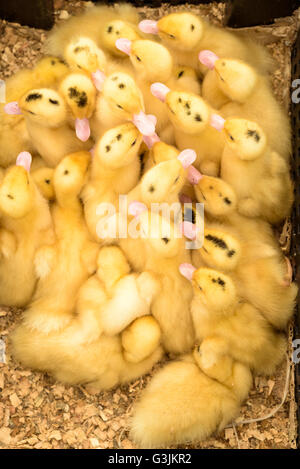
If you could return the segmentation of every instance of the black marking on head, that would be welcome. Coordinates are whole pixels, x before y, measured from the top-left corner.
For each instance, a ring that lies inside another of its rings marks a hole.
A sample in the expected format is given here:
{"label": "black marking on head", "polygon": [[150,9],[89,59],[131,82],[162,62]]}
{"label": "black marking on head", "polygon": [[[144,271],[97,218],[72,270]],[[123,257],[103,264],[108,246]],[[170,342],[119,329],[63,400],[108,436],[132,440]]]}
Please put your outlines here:
{"label": "black marking on head", "polygon": [[185,106],[187,109],[190,109],[190,104],[191,103],[187,102],[186,101]]}
{"label": "black marking on head", "polygon": [[183,76],[184,72],[184,70],[181,70],[178,74],[178,78],[181,78]]}
{"label": "black marking on head", "polygon": [[111,150],[111,146],[110,145],[106,145],[105,148],[106,152],[109,152]]}
{"label": "black marking on head", "polygon": [[50,98],[49,97],[49,102],[55,105],[59,105],[59,101],[58,100],[54,100]]}
{"label": "black marking on head", "polygon": [[182,100],[179,96],[178,101],[178,103],[182,103]]}
{"label": "black marking on head", "polygon": [[167,244],[169,244],[167,243],[171,240],[169,238],[163,237],[162,239],[166,245]]}
{"label": "black marking on head", "polygon": [[112,33],[113,31],[113,26],[109,26],[107,29],[108,34],[109,33]]}
{"label": "black marking on head", "polygon": [[190,27],[191,31],[194,31],[195,28],[194,24],[191,24]]}
{"label": "black marking on head", "polygon": [[68,95],[70,99],[74,100],[77,105],[77,106],[81,108],[86,106],[88,102],[88,100],[87,95],[85,91],[80,91],[75,87],[70,87],[68,90]]}
{"label": "black marking on head", "polygon": [[69,174],[69,170],[66,169],[64,172],[64,175],[68,175]]}
{"label": "black marking on head", "polygon": [[26,102],[36,101],[37,100],[42,99],[42,94],[38,93],[33,93],[29,94],[26,98]]}
{"label": "black marking on head", "polygon": [[235,253],[235,250],[231,250],[229,251],[228,251],[227,255],[228,257],[232,257]]}
{"label": "black marking on head", "polygon": [[120,141],[122,137],[122,134],[118,134],[116,137],[117,140]]}
{"label": "black marking on head", "polygon": [[149,190],[148,188],[149,192],[153,193],[155,191],[155,187],[153,185],[149,186]]}
{"label": "black marking on head", "polygon": [[258,141],[259,143],[260,137],[260,136],[256,130],[248,130],[247,133],[247,137],[253,137],[257,143]]}
{"label": "black marking on head", "polygon": [[123,83],[121,83],[118,85],[120,89],[124,89],[126,85]]}
{"label": "black marking on head", "polygon": [[191,115],[191,111],[187,111],[186,113],[189,117]]}
{"label": "black marking on head", "polygon": [[186,208],[184,212],[184,221],[187,221],[192,223],[193,224],[197,223],[196,222],[196,216],[194,210],[191,208]]}
{"label": "black marking on head", "polygon": [[11,199],[15,199],[14,198],[11,194],[7,194],[7,197]]}
{"label": "black marking on head", "polygon": [[234,137],[230,134],[229,135],[230,140],[235,141]]}
{"label": "black marking on head", "polygon": [[51,60],[51,65],[55,66],[54,65],[56,64],[55,60]]}
{"label": "black marking on head", "polygon": [[221,285],[223,288],[225,285],[225,281],[219,277],[218,277],[217,281],[219,285]]}
{"label": "black marking on head", "polygon": [[142,175],[144,170],[145,164],[144,157],[145,159],[146,151],[143,152],[139,154],[140,166],[140,175]]}
{"label": "black marking on head", "polygon": [[117,104],[116,105],[118,108],[123,110],[123,107],[121,105]]}
{"label": "black marking on head", "polygon": [[202,119],[199,113],[197,113],[196,115],[195,113],[194,119],[199,122],[203,121],[202,120]]}
{"label": "black marking on head", "polygon": [[206,235],[205,238],[206,239],[209,241],[213,242],[216,246],[222,249],[227,250],[228,250],[228,246],[227,245],[224,241],[224,240],[215,236],[211,235]]}
{"label": "black marking on head", "polygon": [[117,81],[118,80],[118,76],[115,76],[110,79],[113,81]]}
{"label": "black marking on head", "polygon": [[51,180],[50,182],[50,179],[45,179],[45,183],[48,184],[50,184]]}
{"label": "black marking on head", "polygon": [[89,53],[90,49],[88,46],[78,46],[74,49],[74,53],[76,53],[76,54],[83,51],[88,51]]}
{"label": "black marking on head", "polygon": [[231,205],[232,202],[231,201],[228,197],[226,197],[223,199],[224,201],[227,205]]}

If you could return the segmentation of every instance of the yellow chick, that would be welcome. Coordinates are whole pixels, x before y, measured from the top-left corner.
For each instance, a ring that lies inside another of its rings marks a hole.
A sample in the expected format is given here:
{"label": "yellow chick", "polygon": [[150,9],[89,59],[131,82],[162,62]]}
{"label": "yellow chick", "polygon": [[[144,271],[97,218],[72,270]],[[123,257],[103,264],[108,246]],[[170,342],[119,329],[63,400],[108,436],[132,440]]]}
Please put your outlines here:
{"label": "yellow chick", "polygon": [[91,141],[81,142],[76,136],[75,132],[68,125],[68,113],[66,103],[60,94],[52,89],[42,88],[31,90],[22,97],[19,103],[20,110],[24,115],[27,130],[35,150],[39,153],[49,167],[55,167],[66,154],[73,152],[83,150],[88,150],[92,146]]}
{"label": "yellow chick", "polygon": [[82,188],[86,182],[88,166],[90,161],[90,154],[86,152],[78,152],[67,156],[61,161],[54,171],[53,180],[56,200],[53,204],[51,210],[55,233],[55,241],[53,245],[40,250],[38,259],[35,260],[36,269],[39,279],[38,287],[31,303],[26,311],[25,322],[28,328],[37,329],[46,333],[61,329],[69,323],[72,317],[77,291],[86,279],[96,270],[96,258],[99,248],[97,244],[92,241],[85,224],[82,205],[79,198]]}
{"label": "yellow chick", "polygon": [[109,129],[125,122],[133,120],[134,115],[138,115],[141,111],[145,111],[143,96],[141,91],[132,77],[127,73],[116,71],[106,77],[103,83],[103,88],[102,93],[98,96],[96,104],[96,112],[92,124],[92,132],[95,138],[101,137],[104,132]]}
{"label": "yellow chick", "polygon": [[[71,384],[89,384],[101,391],[132,380],[149,371],[162,355],[162,350],[159,345],[160,331],[156,321],[149,314],[149,307],[157,292],[157,282],[149,273],[133,274],[123,253],[116,247],[105,247],[100,250],[97,261],[97,273],[84,282],[76,296],[75,314],[71,322],[62,331],[52,331],[47,334],[42,330],[29,328],[26,319],[10,335],[13,356],[24,365],[53,374],[57,380]],[[123,339],[120,334],[123,330],[129,334],[124,339],[126,349],[122,346]]]}
{"label": "yellow chick", "polygon": [[59,59],[55,57],[43,57],[33,69],[25,69],[18,72],[6,81],[6,104],[0,104],[0,141],[1,153],[0,164],[3,168],[15,163],[15,158],[20,152],[25,151],[34,152],[34,148],[27,130],[23,114],[22,116],[16,104],[24,94],[33,88],[38,87],[47,87],[55,86],[63,76],[67,74],[69,70],[67,66]]}
{"label": "yellow chick", "polygon": [[118,241],[130,263],[136,271],[140,272],[144,271],[151,272],[159,282],[160,286],[159,292],[152,304],[151,313],[158,322],[162,332],[162,344],[166,352],[178,354],[189,351],[194,343],[194,333],[190,314],[191,288],[188,282],[179,275],[178,267],[181,262],[189,262],[190,252],[186,245],[177,225],[154,211],[148,213],[144,204],[133,202],[129,206],[129,213],[135,214],[134,219],[129,219],[127,236],[122,237]]}
{"label": "yellow chick", "polygon": [[289,119],[285,111],[276,99],[272,91],[269,79],[257,73],[256,70],[246,63],[241,61],[229,59],[217,59],[213,69],[205,78],[203,85],[203,97],[211,102],[216,107],[221,104],[220,100],[215,98],[214,94],[206,93],[206,81],[209,82],[211,75],[213,83],[210,87],[210,91],[215,90],[219,97],[221,92],[225,97],[227,101],[220,109],[220,114],[224,117],[236,117],[248,119],[257,123],[264,131],[271,149],[277,152],[288,161],[291,151],[291,132]]}
{"label": "yellow chick", "polygon": [[171,90],[161,83],[155,83],[151,85],[151,91],[153,95],[165,103],[169,119],[172,124],[174,131],[176,145],[181,151],[185,148],[191,148],[195,150],[197,154],[197,159],[195,163],[196,168],[200,169],[202,173],[214,176],[219,175],[220,162],[224,146],[224,137],[222,133],[217,130],[211,125],[214,121],[214,110],[198,95],[184,91],[179,91]]}
{"label": "yellow chick", "polygon": [[[94,154],[92,161],[90,175],[89,179],[83,191],[82,196],[84,203],[84,212],[87,225],[92,236],[99,242],[100,240],[97,230],[98,224],[107,216],[106,211],[106,207],[109,203],[118,208],[119,204],[119,195],[126,195],[137,183],[140,175],[139,148],[142,141],[142,137],[137,128],[131,123],[126,123],[106,131],[98,142],[93,152]],[[103,210],[100,208],[103,203]]]}
{"label": "yellow chick", "polygon": [[224,130],[226,143],[222,157],[221,168],[221,178],[230,184],[235,191],[238,198],[238,212],[247,217],[260,217],[275,225],[289,216],[293,202],[293,186],[290,177],[288,163],[276,152],[271,150],[265,134],[260,126],[255,122],[237,118],[228,118],[224,124]]}
{"label": "yellow chick", "polygon": [[[142,448],[164,448],[170,445],[179,445],[204,440],[209,437],[212,433],[221,431],[228,424],[238,416],[241,404],[246,398],[252,385],[252,378],[249,368],[238,362],[229,363],[225,359],[219,360],[218,367],[222,374],[222,381],[214,368],[212,373],[213,379],[203,370],[199,368],[193,357],[190,355],[185,357],[180,361],[173,361],[157,372],[142,394],[140,399],[134,407],[130,427],[130,433],[133,440]],[[227,377],[223,371],[225,367],[228,372]]]}
{"label": "yellow chick", "polygon": [[133,40],[138,39],[141,35],[137,26],[138,25],[139,17],[136,9],[129,4],[121,4],[113,7],[110,7],[102,5],[88,9],[84,14],[77,16],[73,16],[67,21],[53,29],[48,38],[46,48],[49,53],[56,55],[61,55],[70,42],[78,39],[82,36],[94,41],[97,45],[113,56],[120,58],[126,58],[125,54],[121,53],[115,46],[116,39],[124,37]]}
{"label": "yellow chick", "polygon": [[[169,120],[167,110],[163,103],[158,100],[154,100],[150,88],[151,83],[156,82],[163,81],[167,86],[182,90],[194,91],[196,93],[200,93],[200,86],[197,77],[183,69],[174,70],[173,60],[171,55],[167,48],[160,44],[154,41],[139,39],[141,40],[131,41],[124,38],[116,40],[116,46],[123,52],[128,54],[133,67],[137,83],[143,94],[145,104],[146,112],[157,116],[157,131],[160,135],[169,124]],[[171,142],[175,139],[171,137]]]}
{"label": "yellow chick", "polygon": [[231,57],[247,61],[264,73],[268,72],[270,68],[270,59],[265,49],[257,43],[251,40],[248,36],[232,32],[225,28],[221,28],[208,23],[204,18],[188,12],[175,12],[162,17],[159,21],[147,20],[142,21],[139,25],[140,30],[145,33],[158,34],[162,41],[171,51],[174,58],[178,64],[186,65],[194,68],[198,67],[202,74],[206,73],[207,69],[198,62],[198,55],[201,50],[210,50],[221,57]]}
{"label": "yellow chick", "polygon": [[55,199],[55,195],[53,183],[53,180],[54,168],[42,167],[32,171],[32,177],[36,185],[45,199],[51,202]]}
{"label": "yellow chick", "polygon": [[256,308],[249,303],[243,301],[238,297],[235,285],[232,279],[219,271],[203,267],[193,271],[191,265],[180,265],[181,273],[192,281],[194,293],[191,309],[196,336],[196,340],[200,341],[202,346],[208,341],[216,354],[229,354],[234,360],[238,360],[251,368],[254,372],[267,375],[272,374],[283,358],[286,348],[286,339],[283,333],[276,331]]}
{"label": "yellow chick", "polygon": [[[96,97],[97,95],[95,87],[91,79],[82,73],[72,73],[67,75],[60,84],[59,90],[67,105],[71,112],[69,122],[72,127],[75,127],[76,135],[81,141],[85,142],[89,140],[91,134],[90,125],[90,120],[93,116],[96,108]],[[90,148],[92,144],[90,140]]]}
{"label": "yellow chick", "polygon": [[32,177],[29,173],[31,161],[31,154],[24,152],[18,156],[16,164],[7,170],[3,177],[0,188],[0,208],[1,218],[0,241],[1,250],[0,269],[1,274],[0,297],[0,303],[4,305],[22,307],[26,306],[31,299],[35,289],[37,280],[37,275],[34,268],[34,264],[41,246],[49,244],[53,241],[53,228],[49,208],[46,201],[41,195]]}

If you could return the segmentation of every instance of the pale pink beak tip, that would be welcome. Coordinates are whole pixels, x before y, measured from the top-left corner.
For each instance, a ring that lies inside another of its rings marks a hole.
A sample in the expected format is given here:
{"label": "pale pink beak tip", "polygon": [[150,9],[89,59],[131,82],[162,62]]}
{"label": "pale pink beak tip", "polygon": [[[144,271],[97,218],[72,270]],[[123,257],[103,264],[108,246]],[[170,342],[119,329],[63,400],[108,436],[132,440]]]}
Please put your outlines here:
{"label": "pale pink beak tip", "polygon": [[208,68],[211,69],[213,69],[215,65],[215,63],[219,58],[215,53],[209,50],[202,50],[204,51],[200,51],[198,57],[200,62]]}
{"label": "pale pink beak tip", "polygon": [[151,20],[144,20],[139,23],[139,29],[143,32],[147,34],[158,34],[158,30],[157,21]]}

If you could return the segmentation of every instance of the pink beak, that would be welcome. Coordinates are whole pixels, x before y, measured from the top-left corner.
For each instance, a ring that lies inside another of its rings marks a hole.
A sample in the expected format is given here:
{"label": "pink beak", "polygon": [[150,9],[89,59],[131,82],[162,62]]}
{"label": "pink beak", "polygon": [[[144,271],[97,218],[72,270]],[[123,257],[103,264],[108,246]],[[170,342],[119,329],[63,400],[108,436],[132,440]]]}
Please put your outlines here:
{"label": "pink beak", "polygon": [[90,130],[89,121],[87,118],[79,119],[77,118],[75,121],[75,125],[76,135],[80,141],[86,142],[89,139],[90,135]]}

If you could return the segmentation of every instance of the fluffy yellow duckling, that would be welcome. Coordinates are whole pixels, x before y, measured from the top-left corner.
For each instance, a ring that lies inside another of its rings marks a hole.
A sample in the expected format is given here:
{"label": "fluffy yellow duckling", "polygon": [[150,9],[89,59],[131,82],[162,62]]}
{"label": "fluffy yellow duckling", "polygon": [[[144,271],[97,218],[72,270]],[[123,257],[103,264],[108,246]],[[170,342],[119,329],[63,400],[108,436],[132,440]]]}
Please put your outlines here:
{"label": "fluffy yellow duckling", "polygon": [[189,351],[193,345],[194,335],[190,314],[191,288],[188,282],[181,277],[177,269],[183,258],[187,263],[190,258],[190,253],[178,228],[174,223],[154,211],[148,213],[144,204],[133,202],[129,206],[129,212],[136,215],[128,224],[128,235],[118,241],[133,268],[137,271],[141,272],[145,270],[153,274],[160,284],[160,290],[152,304],[151,313],[158,322],[162,331],[162,345],[167,352],[177,354]]}
{"label": "fluffy yellow duckling", "polygon": [[[184,90],[193,91],[197,93],[200,92],[200,86],[196,76],[194,78],[192,73],[188,73],[185,69],[174,70],[173,59],[168,49],[161,44],[153,41],[140,39],[141,40],[131,41],[124,38],[116,40],[116,46],[123,52],[128,54],[134,69],[137,83],[143,94],[145,104],[146,112],[157,116],[157,131],[160,135],[169,124],[169,120],[166,107],[158,100],[154,100],[150,88],[151,83],[161,81],[170,87],[175,87],[180,90]],[[170,140],[174,140],[171,135]],[[162,138],[166,141],[163,135]]]}
{"label": "fluffy yellow duckling", "polygon": [[22,307],[26,306],[33,295],[37,280],[37,275],[34,268],[34,262],[41,246],[49,244],[53,241],[53,228],[49,208],[46,201],[41,195],[33,179],[29,173],[31,160],[30,153],[23,152],[18,156],[16,164],[7,170],[3,177],[0,189],[0,208],[1,216],[0,243],[1,249],[0,270],[1,274],[0,297],[0,303],[4,305]]}
{"label": "fluffy yellow duckling", "polygon": [[97,207],[101,204],[111,203],[117,208],[119,204],[119,194],[124,195],[128,193],[137,183],[140,175],[139,148],[142,141],[142,137],[137,128],[131,123],[125,123],[106,131],[95,147],[91,167],[90,176],[82,194],[86,222],[92,236],[98,241],[100,240],[97,231],[98,224],[107,213],[100,208],[97,212]]}
{"label": "fluffy yellow duckling", "polygon": [[[250,66],[246,63],[241,61],[229,59],[219,59],[215,61],[214,67],[205,78],[202,91],[203,97],[215,106],[223,104],[220,108],[220,114],[224,117],[236,117],[248,119],[258,123],[265,133],[271,149],[277,152],[286,159],[289,159],[291,151],[291,132],[289,119],[285,111],[276,99],[272,91],[268,78],[260,75]],[[220,95],[225,97],[220,100]]]}
{"label": "fluffy yellow duckling", "polygon": [[32,171],[32,177],[34,181],[41,193],[45,199],[51,202],[55,199],[55,195],[53,183],[53,180],[54,168],[42,167]]}
{"label": "fluffy yellow duckling", "polygon": [[238,212],[248,217],[260,217],[273,224],[280,222],[290,214],[293,201],[293,188],[287,163],[280,155],[269,147],[266,136],[261,127],[256,123],[245,119],[229,118],[224,122],[224,130],[226,143],[222,157],[221,168],[221,178],[230,184],[235,191],[238,198]]}
{"label": "fluffy yellow duckling", "polygon": [[256,308],[249,303],[241,301],[237,295],[236,287],[232,279],[219,271],[202,267],[197,270],[190,264],[180,265],[180,271],[186,278],[190,278],[193,285],[194,295],[191,306],[193,321],[197,340],[201,342],[202,347],[208,342],[216,354],[228,354],[235,360],[239,360],[259,374],[271,374],[282,360],[286,349],[286,340],[284,334],[277,332],[273,328]]}
{"label": "fluffy yellow duckling", "polygon": [[254,42],[248,37],[210,24],[201,17],[191,13],[185,12],[176,12],[162,17],[159,21],[145,20],[140,23],[139,27],[142,32],[147,33],[157,34],[168,47],[171,51],[178,64],[186,65],[195,68],[198,66],[202,74],[206,73],[207,69],[198,63],[198,53],[202,50],[210,50],[221,57],[231,57],[247,61],[264,73],[270,70],[270,60],[265,49],[258,44]]}
{"label": "fluffy yellow duckling", "polygon": [[[220,179],[204,176],[195,187],[196,196],[199,202],[203,203],[206,216],[205,223],[205,232],[210,239],[204,238],[203,248],[198,251],[193,251],[193,261],[197,267],[205,265],[222,270],[231,272],[236,283],[239,295],[258,308],[271,324],[278,329],[284,329],[292,315],[297,294],[297,287],[295,283],[291,283],[291,268],[280,248],[270,225],[265,221],[255,218],[247,218],[237,213],[237,201],[235,193],[229,184]],[[211,237],[210,229],[218,232],[218,236]]]}
{"label": "fluffy yellow duckling", "polygon": [[77,16],[73,16],[67,21],[52,30],[48,38],[46,48],[49,53],[59,56],[71,42],[81,37],[86,37],[92,40],[106,52],[118,58],[127,57],[115,47],[116,39],[124,37],[133,40],[138,39],[141,35],[137,26],[138,25],[139,17],[136,9],[128,4],[121,4],[113,7],[110,7],[102,5],[88,9],[84,14]]}
{"label": "fluffy yellow duckling", "polygon": [[195,150],[197,154],[197,158],[195,165],[202,173],[214,176],[219,174],[220,161],[224,146],[224,136],[213,127],[215,113],[212,108],[198,95],[184,91],[179,91],[171,90],[161,83],[155,83],[151,85],[151,91],[153,95],[165,103],[170,121],[173,125],[176,145],[181,151],[185,148],[191,148]]}
{"label": "fluffy yellow duckling", "polygon": [[59,90],[71,112],[70,125],[75,128],[77,137],[84,142],[88,141],[91,133],[89,119],[92,118],[96,108],[96,98],[97,94],[93,83],[89,77],[81,73],[73,73],[66,76],[60,84]]}
{"label": "fluffy yellow duckling", "polygon": [[248,367],[238,362],[233,362],[227,357],[220,359],[217,366],[209,370],[212,377],[203,369],[199,359],[196,364],[192,355],[184,357],[181,361],[174,361],[168,364],[162,369],[158,371],[142,394],[140,399],[134,407],[130,433],[133,440],[143,448],[157,448],[194,442],[208,438],[212,433],[221,431],[228,424],[238,416],[241,403],[245,400],[252,385],[252,377]]}
{"label": "fluffy yellow duckling", "polygon": [[40,330],[46,333],[64,328],[71,319],[77,292],[82,283],[95,271],[98,245],[92,242],[84,220],[83,209],[79,197],[82,188],[86,181],[90,156],[89,152],[78,152],[67,156],[59,163],[54,172],[53,181],[56,199],[51,210],[55,233],[55,242],[53,246],[40,250],[39,258],[36,262],[36,268],[39,278],[38,286],[32,301],[26,312],[25,320],[27,327]]}
{"label": "fluffy yellow duckling", "polygon": [[106,57],[104,53],[97,45],[94,41],[87,37],[80,36],[69,42],[66,47],[64,53],[64,58],[69,65],[76,70],[85,72],[89,75],[93,76],[98,70],[104,72],[107,66],[107,62]]}
{"label": "fluffy yellow duckling", "polygon": [[83,150],[88,150],[91,146],[91,141],[81,142],[76,136],[75,132],[68,125],[68,113],[65,101],[59,93],[51,89],[43,88],[31,90],[22,97],[19,103],[20,110],[24,114],[27,130],[35,150],[39,153],[49,167],[55,167],[66,154],[73,152]]}
{"label": "fluffy yellow duckling", "polygon": [[104,80],[102,92],[97,100],[95,117],[92,123],[92,133],[97,138],[101,137],[104,132],[109,129],[127,121],[132,121],[134,116],[145,110],[143,96],[134,79],[127,73],[117,71],[107,76]]}
{"label": "fluffy yellow duckling", "polygon": [[16,155],[23,151],[34,152],[34,148],[27,130],[23,114],[22,116],[16,104],[24,94],[33,88],[38,87],[55,87],[61,78],[68,73],[69,69],[61,60],[55,57],[43,57],[33,69],[25,69],[18,72],[6,81],[6,104],[0,104],[0,141],[1,151],[0,166],[7,167],[15,162]]}
{"label": "fluffy yellow duckling", "polygon": [[[13,356],[25,366],[49,372],[62,382],[73,384],[90,384],[99,390],[108,389],[136,378],[149,371],[162,355],[162,350],[159,345],[160,331],[156,322],[149,314],[149,308],[157,290],[157,282],[149,273],[133,274],[123,253],[116,247],[105,247],[100,250],[97,261],[97,272],[82,285],[76,297],[75,314],[69,325],[60,331],[52,331],[47,334],[42,330],[29,328],[26,324],[26,311],[24,321],[15,329],[10,337]],[[122,330],[128,334],[122,337]],[[121,344],[125,342],[126,348]]]}

